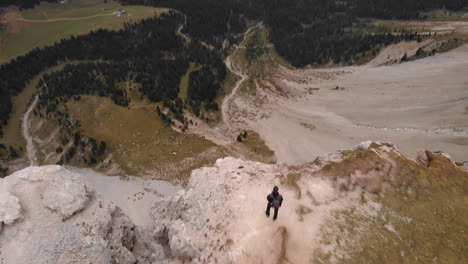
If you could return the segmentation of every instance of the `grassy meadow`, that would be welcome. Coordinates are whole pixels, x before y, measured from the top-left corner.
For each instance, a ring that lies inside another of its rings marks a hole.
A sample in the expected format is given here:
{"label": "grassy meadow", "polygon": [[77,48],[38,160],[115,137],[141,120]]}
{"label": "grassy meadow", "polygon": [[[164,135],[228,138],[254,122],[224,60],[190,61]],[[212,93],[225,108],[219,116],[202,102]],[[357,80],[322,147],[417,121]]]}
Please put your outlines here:
{"label": "grassy meadow", "polygon": [[68,102],[66,107],[73,118],[81,121],[84,135],[106,141],[109,145],[115,161],[121,165],[127,173],[135,175],[151,170],[157,167],[177,163],[188,157],[196,156],[214,145],[213,143],[198,136],[184,134],[173,131],[171,127],[165,124],[156,113],[156,105],[142,101],[134,104],[130,107],[124,107],[114,104],[111,99],[93,96],[83,96],[81,100]]}
{"label": "grassy meadow", "polygon": [[[36,47],[41,47],[52,44],[61,39],[80,34],[85,34],[93,30],[101,28],[105,28],[117,30],[123,27],[124,23],[133,22],[162,13],[167,9],[163,9],[143,6],[122,6],[117,3],[106,3],[102,0],[71,0],[65,4],[60,4],[42,3],[34,9],[21,11],[17,10],[8,10],[1,19],[7,22],[6,30],[0,33],[0,63],[4,63],[15,57],[23,54]],[[123,9],[127,12],[120,16],[111,13],[117,12],[119,9]]]}

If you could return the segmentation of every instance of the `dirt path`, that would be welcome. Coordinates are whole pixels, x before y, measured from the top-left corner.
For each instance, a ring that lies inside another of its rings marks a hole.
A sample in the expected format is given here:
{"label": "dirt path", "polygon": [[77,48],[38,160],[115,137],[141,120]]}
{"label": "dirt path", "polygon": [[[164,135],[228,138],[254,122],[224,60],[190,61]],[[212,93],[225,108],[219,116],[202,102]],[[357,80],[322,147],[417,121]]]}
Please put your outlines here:
{"label": "dirt path", "polygon": [[178,28],[176,32],[176,34],[178,34],[180,36],[188,43],[191,41],[190,37],[182,32],[182,30],[184,27],[185,24],[186,26],[187,20],[186,15],[184,15],[184,24],[181,24]]}
{"label": "dirt path", "polygon": [[63,21],[74,21],[90,19],[98,17],[115,15],[112,13],[107,13],[109,14],[104,14],[89,16],[85,17],[73,18],[65,18],[53,19],[41,20],[23,19],[15,19],[15,21],[33,22],[42,23],[54,22]]}
{"label": "dirt path", "polygon": [[[223,101],[222,108],[222,112],[224,124],[228,126],[231,130],[232,126],[230,120],[230,115],[229,113],[230,105],[234,96],[235,96],[238,90],[248,77],[246,73],[242,70],[240,65],[233,65],[232,56],[240,49],[242,45],[238,46],[236,44],[236,49],[226,58],[225,63],[227,68],[236,75],[241,78],[236,83],[230,94],[225,97]],[[261,22],[248,29],[244,34],[243,43],[246,38],[252,31],[256,29],[262,25]]]}
{"label": "dirt path", "polygon": [[[232,53],[230,56],[226,58],[225,63],[227,68],[236,75],[241,78],[236,83],[230,94],[225,97],[222,104],[222,112],[223,120],[224,124],[230,128],[232,128],[230,120],[230,112],[229,114],[230,105],[234,96],[235,96],[238,90],[244,82],[248,77],[245,73],[233,65],[232,60],[231,61]],[[236,47],[236,51],[233,52],[233,54],[237,51]]]}
{"label": "dirt path", "polygon": [[182,23],[178,28],[176,33],[184,39],[187,43],[190,42],[190,39],[186,34],[182,33],[182,30],[184,26]]}
{"label": "dirt path", "polygon": [[26,112],[23,118],[22,123],[22,129],[23,135],[26,141],[27,145],[26,144],[27,157],[31,166],[33,166],[38,165],[37,160],[33,139],[29,132],[30,130],[30,115],[33,110],[36,106],[38,101],[38,96],[36,96],[34,100],[29,107]]}
{"label": "dirt path", "polygon": [[[248,77],[246,73],[242,70],[242,66],[234,63],[232,57],[241,47],[236,45],[234,50],[225,60],[226,67],[232,72],[240,78],[235,84],[230,94],[226,95],[222,103],[221,108],[223,122],[224,123],[216,127],[210,127],[205,123],[194,116],[190,115],[189,117],[197,123],[197,126],[190,126],[188,132],[190,133],[200,135],[213,142],[219,145],[231,144],[235,139],[234,135],[235,131],[235,127],[232,125],[230,112],[231,104],[239,89]],[[243,33],[244,41],[251,32],[263,24],[260,22]],[[183,34],[181,30],[183,26],[179,26],[178,30],[178,34]]]}

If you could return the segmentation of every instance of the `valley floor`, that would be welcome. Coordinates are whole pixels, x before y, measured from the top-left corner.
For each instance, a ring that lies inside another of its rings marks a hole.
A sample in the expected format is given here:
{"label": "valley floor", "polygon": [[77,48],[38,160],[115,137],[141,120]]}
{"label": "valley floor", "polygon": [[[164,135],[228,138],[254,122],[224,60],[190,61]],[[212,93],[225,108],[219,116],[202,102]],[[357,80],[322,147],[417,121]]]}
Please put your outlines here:
{"label": "valley floor", "polygon": [[244,120],[265,139],[266,143],[276,154],[280,162],[301,163],[313,160],[316,156],[331,152],[337,149],[349,147],[365,140],[373,140],[390,141],[396,143],[407,156],[414,156],[417,149],[443,150],[449,153],[456,160],[468,160],[468,44],[452,51],[414,61],[386,66],[360,66],[326,69],[313,69],[299,70],[280,67],[274,75],[273,85],[287,91],[289,98],[267,94],[268,102],[263,104],[261,118],[248,118]]}

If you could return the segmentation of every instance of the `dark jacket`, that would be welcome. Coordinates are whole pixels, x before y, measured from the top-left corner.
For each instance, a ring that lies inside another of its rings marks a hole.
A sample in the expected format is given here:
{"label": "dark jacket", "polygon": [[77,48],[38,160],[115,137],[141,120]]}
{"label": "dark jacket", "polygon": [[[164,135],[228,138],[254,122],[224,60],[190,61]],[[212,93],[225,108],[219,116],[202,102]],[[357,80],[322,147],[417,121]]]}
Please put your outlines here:
{"label": "dark jacket", "polygon": [[270,206],[277,208],[281,207],[283,201],[283,197],[277,192],[273,192],[267,196],[267,199],[270,204]]}

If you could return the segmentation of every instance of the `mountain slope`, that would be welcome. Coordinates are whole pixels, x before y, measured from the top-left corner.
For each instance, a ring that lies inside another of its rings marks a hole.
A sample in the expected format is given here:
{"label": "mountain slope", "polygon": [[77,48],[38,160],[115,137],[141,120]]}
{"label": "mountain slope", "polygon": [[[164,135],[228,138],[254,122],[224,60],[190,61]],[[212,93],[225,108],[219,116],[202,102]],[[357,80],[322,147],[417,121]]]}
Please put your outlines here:
{"label": "mountain slope", "polygon": [[[3,228],[0,238],[2,257],[9,263],[11,248],[25,261],[36,255],[35,263],[63,263],[79,256],[92,261],[115,261],[149,263],[165,261],[169,263],[249,263],[253,261],[267,263],[372,263],[379,261],[386,263],[405,262],[465,262],[468,258],[464,247],[468,238],[464,231],[468,227],[467,206],[468,174],[456,166],[444,155],[421,150],[417,162],[406,159],[391,143],[365,142],[350,150],[343,150],[318,158],[314,162],[293,166],[285,164],[272,165],[229,158],[219,159],[214,166],[201,168],[193,171],[187,188],[169,197],[157,199],[150,213],[153,222],[147,226],[134,226],[117,207],[102,201],[82,177],[58,166],[31,167],[18,172],[0,181],[0,188],[9,206],[1,206],[0,213]],[[285,199],[276,222],[265,216],[266,198],[273,185],[278,185]],[[63,241],[73,241],[73,248],[62,247]],[[20,237],[28,243],[18,243],[14,237]],[[53,234],[43,243],[46,234]],[[64,198],[51,200],[51,196]]]}

